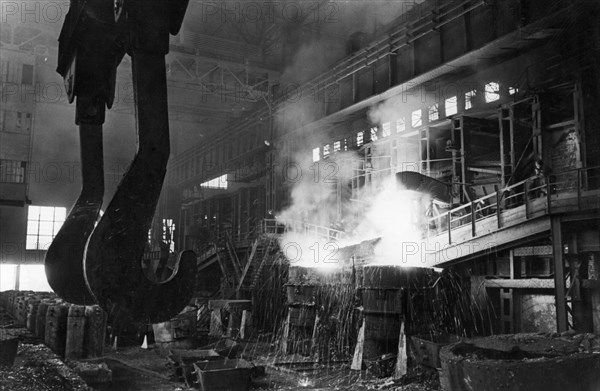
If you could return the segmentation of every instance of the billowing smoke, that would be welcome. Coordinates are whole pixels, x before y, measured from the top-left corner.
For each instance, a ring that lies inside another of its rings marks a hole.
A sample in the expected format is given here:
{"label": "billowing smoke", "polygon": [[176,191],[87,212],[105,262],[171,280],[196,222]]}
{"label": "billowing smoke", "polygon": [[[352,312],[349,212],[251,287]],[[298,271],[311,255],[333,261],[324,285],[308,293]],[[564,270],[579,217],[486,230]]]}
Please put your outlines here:
{"label": "billowing smoke", "polygon": [[[378,178],[367,187],[357,188],[353,191],[351,187],[352,175],[356,176],[360,158],[356,153],[347,152],[334,155],[324,161],[314,162],[306,158],[297,158],[296,164],[305,174],[294,185],[291,191],[291,205],[277,216],[278,221],[287,226],[288,232],[280,237],[281,248],[293,265],[324,268],[331,267],[339,267],[342,260],[337,258],[339,248],[357,244],[367,240],[380,239],[374,249],[374,262],[384,264],[396,264],[402,266],[424,266],[413,263],[409,264],[402,257],[402,248],[408,244],[413,245],[421,242],[421,233],[418,228],[422,225],[420,212],[428,201],[424,196],[402,188],[396,181],[394,173]],[[360,199],[353,199],[360,193]]]}
{"label": "billowing smoke", "polygon": [[[370,167],[366,168],[364,158],[355,152],[346,152],[342,145],[339,151],[329,151],[328,159],[313,159],[311,149],[329,143],[335,136],[331,130],[324,128],[312,133],[303,130],[303,137],[296,153],[286,150],[280,157],[280,161],[289,163],[300,176],[290,184],[291,205],[278,215],[276,219],[288,227],[288,232],[280,238],[281,247],[292,264],[310,267],[339,267],[338,248],[359,243],[366,240],[380,238],[375,249],[375,262],[403,265],[401,254],[402,242],[420,242],[421,235],[418,229],[421,225],[419,212],[426,201],[423,196],[401,188],[395,178],[395,172],[389,169],[389,156],[381,156],[376,150],[371,158]],[[386,25],[413,9],[421,1],[389,1],[372,2],[352,1],[329,2],[322,11],[331,11],[327,22],[318,24],[319,32],[305,25],[299,26],[303,33],[293,43],[295,52],[287,57],[288,66],[281,75],[282,85],[298,84],[308,81],[348,54],[367,45],[371,39],[385,30]],[[324,116],[322,101],[299,98],[276,113],[276,128],[288,131],[299,129]],[[401,101],[389,101],[372,109],[368,116],[372,124],[379,125],[395,118]]]}

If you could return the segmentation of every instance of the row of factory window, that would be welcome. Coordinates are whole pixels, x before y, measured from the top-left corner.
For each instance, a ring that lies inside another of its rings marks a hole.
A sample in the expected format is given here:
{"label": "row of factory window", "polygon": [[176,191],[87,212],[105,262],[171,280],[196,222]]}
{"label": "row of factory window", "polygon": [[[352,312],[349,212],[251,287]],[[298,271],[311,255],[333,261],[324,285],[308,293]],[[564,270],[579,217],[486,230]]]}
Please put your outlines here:
{"label": "row of factory window", "polygon": [[23,112],[11,110],[0,110],[0,131],[3,132],[26,133],[30,133],[32,124],[32,114],[27,112]]}
{"label": "row of factory window", "polygon": [[[205,174],[217,169],[220,163],[231,159],[253,149],[264,141],[260,131],[257,131],[238,141],[220,145],[213,149],[210,149],[206,155],[200,155],[191,158],[176,168],[175,183],[197,175]],[[372,141],[392,135],[392,122],[387,122],[382,124],[381,128],[375,127],[370,129],[369,135],[365,135],[365,131],[360,131],[353,138],[336,141],[313,150],[313,162],[323,157],[327,157],[329,154],[362,146],[368,139]],[[420,108],[411,112],[408,124],[405,117],[400,117],[395,120],[395,133],[404,133],[408,125],[415,129],[423,125],[426,118],[430,123],[442,118],[440,103],[435,103],[424,109]],[[501,96],[500,83],[493,81],[484,85],[484,103],[491,103],[499,100]],[[458,114],[458,96],[456,95],[443,100],[443,109],[446,117]],[[474,106],[478,90],[474,89],[464,93],[464,110],[471,110]],[[517,88],[511,87],[507,90],[511,96],[517,92]],[[227,188],[222,185],[216,186],[201,186],[201,187],[220,188]]]}
{"label": "row of factory window", "polygon": [[0,63],[0,83],[10,83],[28,85],[33,85],[34,79],[34,66],[31,64],[22,64],[18,62],[13,62],[6,60],[2,60]]}
{"label": "row of factory window", "polygon": [[204,154],[199,154],[190,157],[177,166],[174,177],[175,183],[181,182],[188,178],[198,175],[205,175],[216,171],[222,163],[238,157],[258,147],[265,145],[265,138],[261,129],[256,129],[248,134],[235,139],[224,142],[206,150]]}
{"label": "row of factory window", "polygon": [[[393,126],[392,121],[383,123],[381,127],[375,126],[369,129],[368,134],[364,131],[360,131],[354,136],[323,145],[312,150],[313,163],[334,153],[345,151],[354,147],[361,147],[369,136],[369,141],[375,141],[392,135],[394,127],[395,133],[400,134],[405,137],[413,134],[401,134],[407,131],[407,122],[405,117],[399,117],[394,121],[396,126]],[[430,123],[440,120],[442,115],[439,103],[435,103],[424,109],[420,108],[411,112],[409,125],[414,129],[420,127],[425,123],[424,118]],[[490,82],[484,85],[484,100],[486,104],[500,100],[500,84],[497,82]],[[444,113],[447,118],[458,113],[458,96],[455,95],[444,100],[443,105]],[[465,111],[473,108],[475,104],[475,99],[477,95],[477,90],[473,89],[464,93],[464,105]],[[508,92],[512,96],[518,91],[516,87],[509,87]]]}

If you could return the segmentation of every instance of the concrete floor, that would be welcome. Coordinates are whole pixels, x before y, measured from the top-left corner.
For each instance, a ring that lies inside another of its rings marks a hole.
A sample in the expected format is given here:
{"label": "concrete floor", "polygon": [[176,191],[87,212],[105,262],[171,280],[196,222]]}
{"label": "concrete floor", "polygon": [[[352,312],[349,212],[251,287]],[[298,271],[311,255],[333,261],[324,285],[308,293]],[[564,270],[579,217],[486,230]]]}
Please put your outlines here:
{"label": "concrete floor", "polygon": [[[115,350],[107,346],[103,358],[82,361],[88,363],[105,363],[112,371],[112,382],[88,386],[76,372],[71,369],[73,362],[65,363],[25,328],[17,326],[6,313],[1,311],[0,333],[20,336],[21,342],[14,366],[10,367],[0,367],[0,391],[192,391],[182,382],[173,381],[172,370],[168,365],[167,359],[159,355],[159,350],[151,345],[148,350],[137,346],[121,347]],[[277,353],[272,344],[260,342],[247,342],[242,344],[240,356],[256,365],[265,367],[265,376],[253,377],[252,390],[354,390],[358,391],[375,390],[430,391],[438,389],[437,372],[419,367],[413,368],[402,383],[394,382],[389,378],[376,378],[367,371],[350,371],[348,363],[318,364],[300,356],[282,356]]]}

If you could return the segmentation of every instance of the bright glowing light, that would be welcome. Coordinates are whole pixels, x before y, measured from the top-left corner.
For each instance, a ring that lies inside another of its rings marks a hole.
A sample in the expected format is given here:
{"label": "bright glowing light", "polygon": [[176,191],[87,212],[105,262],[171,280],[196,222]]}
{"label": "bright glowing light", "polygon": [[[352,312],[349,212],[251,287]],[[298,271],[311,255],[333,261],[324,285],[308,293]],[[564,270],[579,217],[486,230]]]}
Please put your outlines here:
{"label": "bright glowing light", "polygon": [[[355,173],[353,169],[360,160],[356,155],[349,165],[345,160],[338,159],[342,154],[331,155],[332,161],[324,161],[317,163],[310,163],[308,171],[312,174],[304,176],[291,191],[292,205],[277,216],[278,221],[286,226],[288,231],[279,237],[280,247],[291,266],[325,269],[340,268],[349,262],[354,250],[343,248],[359,244],[372,247],[364,253],[373,255],[372,262],[383,265],[394,265],[404,267],[426,267],[421,251],[415,251],[426,247],[422,239],[422,228],[425,223],[425,211],[430,203],[430,197],[424,194],[404,189],[397,182],[395,176],[380,177],[361,189],[360,199],[338,203],[337,186],[333,186],[325,180],[329,171],[326,164],[336,164],[338,180],[342,183],[348,183]],[[339,231],[343,231],[343,235],[338,235]]]}
{"label": "bright glowing light", "polygon": [[227,189],[228,185],[228,178],[227,173],[223,175],[218,177],[202,183],[200,186],[203,188],[220,189]]}
{"label": "bright glowing light", "polygon": [[20,267],[20,290],[28,290],[49,292],[52,291],[47,281],[44,265],[26,265],[22,264]]}
{"label": "bright glowing light", "polygon": [[301,387],[312,387],[314,383],[307,377],[303,377],[298,380],[298,386]]}
{"label": "bright glowing light", "polygon": [[17,265],[11,264],[0,264],[0,291],[11,290],[15,288],[15,284],[16,272]]}

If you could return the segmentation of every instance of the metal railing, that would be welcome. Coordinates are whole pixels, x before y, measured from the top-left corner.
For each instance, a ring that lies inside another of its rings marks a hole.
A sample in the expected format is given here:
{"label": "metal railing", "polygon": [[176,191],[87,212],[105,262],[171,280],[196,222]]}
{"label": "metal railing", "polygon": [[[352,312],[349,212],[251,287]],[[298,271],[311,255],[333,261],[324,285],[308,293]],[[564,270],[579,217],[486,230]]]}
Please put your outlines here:
{"label": "metal railing", "polygon": [[276,234],[281,235],[290,232],[294,232],[326,239],[328,242],[337,241],[345,237],[345,232],[324,226],[321,226],[305,222],[293,220],[285,221],[281,221],[273,219],[263,219],[262,224],[262,234]]}
{"label": "metal railing", "polygon": [[535,176],[531,177],[488,195],[452,209],[444,213],[426,220],[425,234],[427,238],[446,234],[448,244],[454,243],[453,234],[459,230],[463,233],[466,226],[471,226],[471,237],[476,237],[484,224],[488,230],[495,217],[497,230],[504,227],[506,214],[511,211],[516,211],[512,216],[511,224],[522,222],[534,217],[555,212],[580,211],[600,206],[600,167],[594,167],[570,170],[546,176]]}

